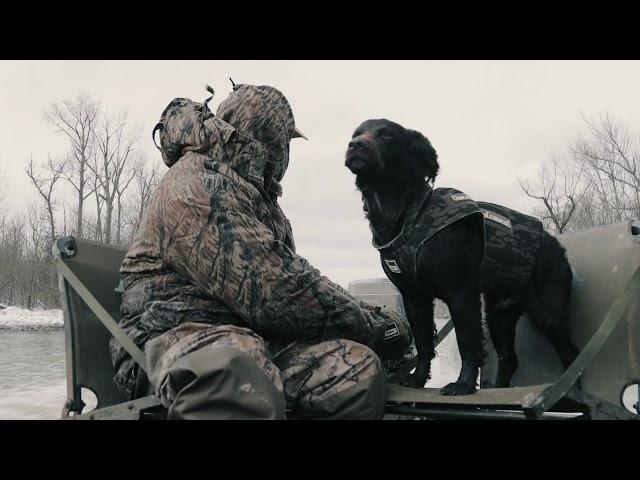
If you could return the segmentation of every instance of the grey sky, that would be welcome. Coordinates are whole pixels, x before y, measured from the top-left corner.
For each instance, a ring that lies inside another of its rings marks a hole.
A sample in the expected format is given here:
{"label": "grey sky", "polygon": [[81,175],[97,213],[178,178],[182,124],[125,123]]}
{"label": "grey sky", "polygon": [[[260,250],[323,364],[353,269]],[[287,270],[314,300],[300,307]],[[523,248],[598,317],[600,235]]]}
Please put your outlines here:
{"label": "grey sky", "polygon": [[425,133],[438,152],[442,171],[435,185],[456,187],[476,199],[499,203],[528,212],[534,204],[519,191],[516,175],[535,172],[539,164],[564,147],[567,138],[585,129],[579,113],[593,114],[606,109],[628,122],[633,130],[640,127],[640,105],[635,96],[640,80],[640,61],[57,61],[1,61],[0,68],[0,165],[10,176],[9,209],[18,210],[34,197],[22,168],[30,153],[36,161],[65,153],[66,141],[43,123],[43,111],[52,103],[75,97],[84,91],[110,109],[128,108],[130,121],[143,126],[142,147],[151,155],[160,157],[151,140],[151,129],[170,100],[178,96],[201,100],[206,97],[205,82],[215,87],[216,95],[210,105],[213,109],[231,91],[230,75],[236,83],[270,84],[280,89],[290,99],[299,128],[311,139],[307,142],[297,139],[292,142],[291,164],[283,182],[284,194],[281,203],[291,221],[299,253],[309,259],[322,272],[343,285],[356,278],[383,276],[352,176],[342,164],[347,142],[356,126],[367,118],[384,117]]}

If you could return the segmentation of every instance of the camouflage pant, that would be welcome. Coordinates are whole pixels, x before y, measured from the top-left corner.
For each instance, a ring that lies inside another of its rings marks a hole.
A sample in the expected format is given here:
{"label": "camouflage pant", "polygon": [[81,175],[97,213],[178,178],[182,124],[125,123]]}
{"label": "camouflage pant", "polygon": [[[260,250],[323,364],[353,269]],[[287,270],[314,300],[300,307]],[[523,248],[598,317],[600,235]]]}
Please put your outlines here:
{"label": "camouflage pant", "polygon": [[148,342],[146,348],[149,379],[161,401],[168,410],[168,418],[183,419],[285,419],[285,410],[325,418],[379,419],[383,416],[385,397],[385,377],[379,357],[367,347],[352,341],[340,339],[313,343],[294,343],[274,355],[270,354],[264,340],[251,330],[233,325],[214,326],[196,323],[185,323]]}

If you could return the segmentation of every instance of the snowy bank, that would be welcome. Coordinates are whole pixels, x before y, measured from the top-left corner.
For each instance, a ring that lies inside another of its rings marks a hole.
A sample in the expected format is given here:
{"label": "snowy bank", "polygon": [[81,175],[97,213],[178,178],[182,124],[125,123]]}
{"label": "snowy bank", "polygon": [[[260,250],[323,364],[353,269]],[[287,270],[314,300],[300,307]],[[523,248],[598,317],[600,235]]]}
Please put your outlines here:
{"label": "snowy bank", "polygon": [[5,308],[0,308],[0,329],[25,330],[56,330],[63,329],[63,318],[61,310],[48,310],[38,309],[30,310],[9,306]]}

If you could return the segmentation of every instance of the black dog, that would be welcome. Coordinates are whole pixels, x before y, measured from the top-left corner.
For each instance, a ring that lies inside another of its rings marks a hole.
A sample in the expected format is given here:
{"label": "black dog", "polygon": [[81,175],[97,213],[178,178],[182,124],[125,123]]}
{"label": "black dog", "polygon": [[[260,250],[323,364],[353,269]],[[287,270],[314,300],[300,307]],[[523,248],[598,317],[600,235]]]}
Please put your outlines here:
{"label": "black dog", "polygon": [[566,369],[579,353],[569,338],[569,303],[572,275],[564,249],[554,237],[546,233],[538,220],[498,205],[474,201],[458,190],[430,187],[439,171],[436,151],[422,134],[387,120],[367,120],[355,130],[347,151],[345,165],[357,176],[356,184],[361,192],[376,247],[380,250],[383,270],[399,290],[416,340],[418,359],[416,370],[405,384],[422,388],[430,377],[430,366],[434,353],[433,300],[442,299],[449,308],[456,331],[462,366],[458,380],[443,388],[442,393],[450,396],[475,392],[478,370],[485,358],[481,320],[481,292],[485,298],[486,319],[499,359],[496,387],[508,387],[517,366],[514,344],[516,324],[523,313],[527,312],[535,324],[547,337],[558,353]]}

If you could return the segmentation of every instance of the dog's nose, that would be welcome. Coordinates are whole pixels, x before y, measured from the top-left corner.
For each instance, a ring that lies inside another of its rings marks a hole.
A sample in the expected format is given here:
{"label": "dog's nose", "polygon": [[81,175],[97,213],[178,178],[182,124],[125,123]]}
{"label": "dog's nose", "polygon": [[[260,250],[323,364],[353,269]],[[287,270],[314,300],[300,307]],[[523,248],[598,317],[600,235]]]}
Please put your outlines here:
{"label": "dog's nose", "polygon": [[360,138],[355,138],[349,142],[348,149],[350,150],[361,151],[366,149],[366,146],[364,141]]}

